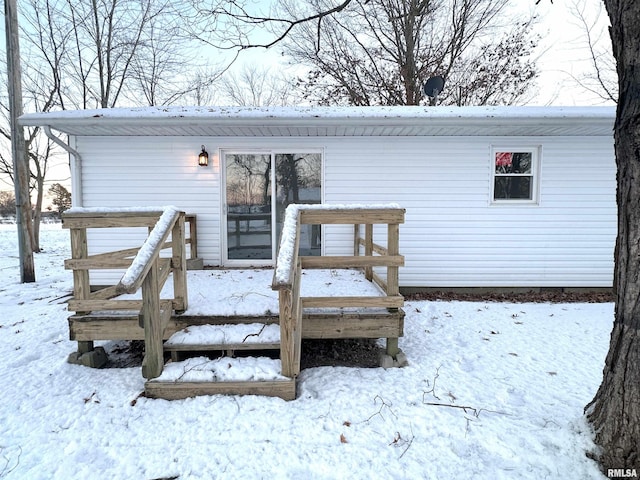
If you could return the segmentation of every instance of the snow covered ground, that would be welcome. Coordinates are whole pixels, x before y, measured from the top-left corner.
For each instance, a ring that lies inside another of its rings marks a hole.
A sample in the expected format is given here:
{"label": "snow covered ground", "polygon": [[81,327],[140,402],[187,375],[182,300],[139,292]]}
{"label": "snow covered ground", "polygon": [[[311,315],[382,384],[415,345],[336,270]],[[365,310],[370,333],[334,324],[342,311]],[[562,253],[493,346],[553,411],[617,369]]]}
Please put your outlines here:
{"label": "snow covered ground", "polygon": [[71,289],[71,273],[62,269],[63,259],[68,257],[68,233],[55,224],[42,226],[43,253],[36,255],[37,284],[19,284],[15,226],[0,225],[0,298],[2,313],[0,320],[0,479],[237,479],[467,479],[604,479],[586,453],[594,447],[582,411],[599,384],[613,318],[613,304],[520,304],[477,302],[408,302],[405,335],[399,342],[411,365],[391,370],[326,367],[303,370],[298,381],[298,398],[292,402],[260,397],[202,397],[172,402],[139,397],[144,383],[139,368],[95,370],[66,363],[67,355],[76,348],[68,337],[64,299]]}

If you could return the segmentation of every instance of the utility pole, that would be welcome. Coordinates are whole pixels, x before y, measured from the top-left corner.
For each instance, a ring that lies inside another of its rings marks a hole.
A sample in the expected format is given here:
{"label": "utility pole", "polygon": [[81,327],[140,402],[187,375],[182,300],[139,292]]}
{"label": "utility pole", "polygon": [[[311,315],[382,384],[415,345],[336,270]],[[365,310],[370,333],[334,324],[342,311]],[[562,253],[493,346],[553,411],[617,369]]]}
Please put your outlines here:
{"label": "utility pole", "polygon": [[13,165],[13,175],[16,204],[16,218],[18,235],[21,282],[26,283],[35,282],[35,270],[33,252],[31,241],[32,222],[31,211],[31,201],[29,193],[29,163],[27,155],[23,129],[18,123],[18,117],[23,114],[18,22],[16,0],[4,0],[8,83]]}

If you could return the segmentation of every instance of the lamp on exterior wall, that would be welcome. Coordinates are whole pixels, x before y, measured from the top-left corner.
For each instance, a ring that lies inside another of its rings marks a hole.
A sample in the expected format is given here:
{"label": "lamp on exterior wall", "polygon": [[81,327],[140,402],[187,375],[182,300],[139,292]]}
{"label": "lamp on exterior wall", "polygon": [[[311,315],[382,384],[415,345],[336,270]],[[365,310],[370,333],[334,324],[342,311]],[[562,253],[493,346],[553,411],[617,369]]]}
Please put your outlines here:
{"label": "lamp on exterior wall", "polygon": [[209,157],[204,145],[201,146],[201,151],[198,157],[198,162],[199,166],[205,167],[208,166]]}

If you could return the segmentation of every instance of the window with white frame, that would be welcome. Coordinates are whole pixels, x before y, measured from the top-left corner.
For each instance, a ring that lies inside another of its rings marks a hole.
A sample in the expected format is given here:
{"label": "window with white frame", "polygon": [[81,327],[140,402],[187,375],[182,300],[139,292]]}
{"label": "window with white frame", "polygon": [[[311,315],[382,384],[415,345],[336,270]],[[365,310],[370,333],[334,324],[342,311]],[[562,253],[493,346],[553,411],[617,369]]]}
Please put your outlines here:
{"label": "window with white frame", "polygon": [[493,179],[492,190],[492,203],[536,203],[538,198],[539,149],[534,147],[492,147],[492,175]]}

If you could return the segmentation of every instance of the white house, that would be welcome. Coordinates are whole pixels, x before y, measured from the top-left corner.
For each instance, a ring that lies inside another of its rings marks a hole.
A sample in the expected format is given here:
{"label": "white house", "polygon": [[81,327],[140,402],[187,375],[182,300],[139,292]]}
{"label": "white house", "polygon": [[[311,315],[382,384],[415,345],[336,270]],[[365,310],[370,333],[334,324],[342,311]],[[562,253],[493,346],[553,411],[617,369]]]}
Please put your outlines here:
{"label": "white house", "polygon": [[[70,111],[22,115],[21,125],[39,126],[68,135],[74,205],[86,207],[119,207],[173,205],[197,216],[199,255],[208,266],[272,265],[275,252],[282,208],[289,203],[397,203],[406,209],[406,222],[400,230],[400,249],[407,262],[399,273],[402,287],[611,287],[616,220],[613,136],[614,108],[605,107],[363,107],[325,108],[171,107]],[[344,254],[353,247],[347,229],[327,226],[305,232],[304,246],[311,253]],[[115,249],[113,242],[132,241],[124,231],[119,239],[99,235],[90,243],[100,249]],[[203,147],[208,154],[208,166],[200,166],[197,159]]]}

